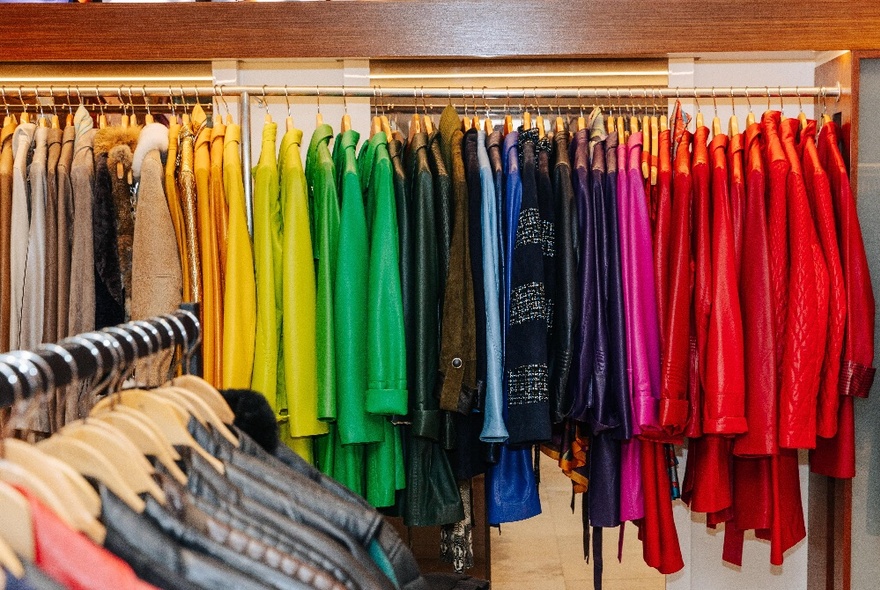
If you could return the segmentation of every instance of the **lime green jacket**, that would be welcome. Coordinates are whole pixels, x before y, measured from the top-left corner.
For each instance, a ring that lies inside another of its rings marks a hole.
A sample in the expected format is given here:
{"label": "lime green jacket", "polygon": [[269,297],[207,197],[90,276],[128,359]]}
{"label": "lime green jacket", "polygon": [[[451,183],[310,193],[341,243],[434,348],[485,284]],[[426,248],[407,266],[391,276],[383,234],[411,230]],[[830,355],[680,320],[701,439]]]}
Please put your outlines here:
{"label": "lime green jacket", "polygon": [[302,130],[292,129],[286,132],[282,140],[279,163],[283,212],[282,283],[282,304],[283,314],[282,331],[283,357],[290,436],[296,438],[327,434],[327,424],[318,420],[317,403],[316,296],[316,288],[306,180],[300,150]]}
{"label": "lime green jacket", "polygon": [[279,180],[276,156],[276,123],[267,123],[263,129],[260,159],[254,170],[254,258],[256,285],[256,330],[253,375],[251,383],[253,389],[263,394],[272,406],[279,419],[288,412],[287,401],[283,391],[278,389],[279,383],[283,384],[283,365],[279,364],[281,327],[281,285],[280,262],[282,239],[282,212],[279,197]]}

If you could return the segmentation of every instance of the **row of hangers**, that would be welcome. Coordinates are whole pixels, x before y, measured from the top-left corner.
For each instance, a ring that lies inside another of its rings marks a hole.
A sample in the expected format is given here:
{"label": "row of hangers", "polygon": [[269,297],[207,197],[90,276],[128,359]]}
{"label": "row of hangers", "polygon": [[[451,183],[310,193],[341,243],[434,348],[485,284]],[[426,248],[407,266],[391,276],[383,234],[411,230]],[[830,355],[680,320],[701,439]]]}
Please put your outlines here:
{"label": "row of hangers", "polygon": [[[55,373],[45,355],[53,354],[68,367],[74,382],[92,375],[105,375],[92,389],[88,398],[105,389],[111,393],[96,403],[85,418],[67,424],[50,437],[35,444],[4,436],[0,440],[0,564],[19,578],[23,570],[16,554],[33,561],[34,544],[29,505],[9,484],[26,487],[69,526],[101,545],[107,532],[98,519],[101,499],[84,477],[97,479],[136,512],[143,512],[146,502],[139,496],[145,493],[164,505],[168,498],[151,477],[155,470],[145,456],[154,456],[178,482],[185,485],[187,477],[175,463],[181,458],[175,447],[190,447],[222,474],[225,467],[197,444],[186,428],[190,416],[215,430],[235,445],[239,441],[226,425],[233,423],[234,416],[220,393],[200,377],[184,374],[155,389],[122,388],[122,384],[132,375],[136,359],[150,357],[156,365],[158,352],[170,353],[162,342],[180,343],[187,352],[177,361],[186,362],[197,341],[191,343],[181,318],[187,315],[198,326],[196,317],[184,310],[147,321],[135,322],[67,339],[58,345],[44,345],[36,352],[21,351],[0,355],[0,375],[14,388],[17,412],[29,413],[36,408],[40,395],[24,400],[25,393],[52,392],[56,386]],[[64,345],[76,345],[89,351],[97,371],[82,367]],[[105,357],[113,360],[105,367]]]}

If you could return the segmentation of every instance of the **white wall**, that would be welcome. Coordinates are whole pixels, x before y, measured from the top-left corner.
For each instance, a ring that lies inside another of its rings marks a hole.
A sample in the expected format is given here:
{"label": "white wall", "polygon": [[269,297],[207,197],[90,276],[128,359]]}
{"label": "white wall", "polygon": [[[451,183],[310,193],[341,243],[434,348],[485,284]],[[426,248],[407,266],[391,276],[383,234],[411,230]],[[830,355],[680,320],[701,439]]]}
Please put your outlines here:
{"label": "white wall", "polygon": [[[342,86],[349,87],[369,85],[369,62],[364,60],[276,61],[255,60],[251,61],[217,61],[213,63],[214,83],[230,85],[321,86]],[[339,131],[341,118],[346,111],[345,102],[352,121],[352,128],[361,133],[362,140],[369,137],[370,115],[369,99],[360,98],[320,97],[320,107],[324,121],[332,126],[335,132]],[[311,97],[290,97],[290,111],[295,126],[304,131],[302,157],[306,156],[306,149],[316,126],[318,101]],[[250,104],[252,159],[254,166],[258,160],[262,135],[262,129],[267,109],[261,105],[262,96],[252,96]],[[265,103],[272,118],[279,126],[276,143],[280,145],[288,110],[287,101],[282,97],[266,97]],[[231,113],[240,121],[237,97],[227,101]],[[224,112],[222,102],[215,98],[216,112]]]}
{"label": "white wall", "polygon": [[[747,535],[741,569],[722,562],[723,526],[715,531],[706,528],[704,515],[691,514],[681,501],[675,503],[674,513],[685,563],[685,570],[667,577],[667,590],[740,590],[744,588],[767,590],[799,590],[807,588],[807,541],[803,541],[786,554],[783,566],[775,567],[769,564],[770,544]],[[815,59],[761,60],[749,61],[703,58],[696,60],[689,58],[670,58],[670,87],[717,87],[719,93],[731,86],[770,87],[783,86],[814,86]],[[733,108],[729,98],[716,99],[718,115],[725,131]],[[801,492],[806,519],[808,472],[805,452],[800,457]],[[734,102],[740,130],[744,129],[749,108],[746,99],[739,99]],[[699,104],[707,126],[716,112],[712,99],[700,99]],[[783,99],[783,113],[789,117],[796,117],[800,111],[797,98]],[[767,108],[767,97],[751,98],[752,108],[757,120]],[[802,101],[804,113],[811,119],[814,111],[812,98]],[[680,456],[680,478],[683,482],[687,450],[685,449]],[[686,111],[695,114],[696,108],[692,99],[682,102]],[[779,98],[770,101],[774,111],[780,108]]]}

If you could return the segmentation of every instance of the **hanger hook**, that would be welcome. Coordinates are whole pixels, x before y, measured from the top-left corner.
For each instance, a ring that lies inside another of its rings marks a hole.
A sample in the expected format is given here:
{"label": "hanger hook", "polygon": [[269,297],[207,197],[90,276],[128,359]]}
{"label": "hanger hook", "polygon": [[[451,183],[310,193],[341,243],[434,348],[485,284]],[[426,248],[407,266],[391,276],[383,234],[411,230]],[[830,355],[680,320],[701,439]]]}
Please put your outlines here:
{"label": "hanger hook", "polygon": [[800,90],[799,89],[799,85],[795,87],[797,99],[798,101],[799,113],[803,113],[802,99]]}
{"label": "hanger hook", "polygon": [[284,87],[284,92],[285,100],[287,108],[287,115],[288,117],[292,117],[291,106],[289,97],[289,93],[287,84],[285,84]]}
{"label": "hanger hook", "polygon": [[319,114],[321,113],[320,94],[320,89],[318,85],[316,85],[316,99],[317,113]]}
{"label": "hanger hook", "polygon": [[778,85],[780,104],[780,112],[782,112],[784,108],[784,106],[782,94],[781,85],[779,87]]}
{"label": "hanger hook", "polygon": [[0,94],[2,94],[3,103],[4,109],[5,107],[6,116],[9,117],[10,115],[10,110],[9,105],[6,98],[5,88],[1,85],[0,86]]}
{"label": "hanger hook", "polygon": [[541,117],[541,113],[540,106],[538,98],[538,94],[537,87],[534,87],[533,89],[535,105],[536,110],[538,118],[539,117]]}
{"label": "hanger hook", "polygon": [[147,116],[151,116],[151,112],[149,98],[148,98],[145,85],[143,85],[142,88],[142,95]]}
{"label": "hanger hook", "polygon": [[769,86],[765,86],[765,88],[767,96],[767,105],[768,111],[772,109],[771,102],[771,94],[769,88]]}
{"label": "hanger hook", "polygon": [[346,91],[345,85],[343,83],[342,88],[342,96],[344,111],[347,115],[348,109]]}
{"label": "hanger hook", "polygon": [[753,111],[752,110],[752,104],[750,99],[750,95],[748,87],[746,87],[745,90],[745,96],[747,103],[749,112]]}
{"label": "hanger hook", "polygon": [[98,87],[96,85],[95,89],[96,95],[96,99],[99,107],[100,113],[103,117],[104,113],[104,108],[103,101],[100,95]]}
{"label": "hanger hook", "polygon": [[712,99],[713,105],[714,116],[716,116],[717,118],[718,110],[717,108],[716,93],[714,85],[711,90]]}
{"label": "hanger hook", "polygon": [[22,92],[22,88],[20,85],[18,88],[18,93],[21,104],[22,102],[23,113],[27,113],[27,105],[24,100],[23,97]]}
{"label": "hanger hook", "polygon": [[693,90],[694,100],[694,102],[696,107],[697,113],[701,113],[701,109],[698,97],[697,89],[695,87]]}

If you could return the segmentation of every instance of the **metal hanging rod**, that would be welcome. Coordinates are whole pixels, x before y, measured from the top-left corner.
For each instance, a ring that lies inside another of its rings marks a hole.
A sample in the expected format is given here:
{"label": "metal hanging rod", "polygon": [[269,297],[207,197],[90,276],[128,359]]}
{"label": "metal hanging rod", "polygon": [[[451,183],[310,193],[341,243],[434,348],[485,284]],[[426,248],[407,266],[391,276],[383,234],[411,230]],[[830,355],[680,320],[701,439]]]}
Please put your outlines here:
{"label": "metal hanging rod", "polygon": [[181,85],[161,86],[151,85],[85,86],[60,84],[25,86],[3,84],[0,88],[0,95],[12,100],[22,97],[46,97],[70,93],[79,97],[102,96],[115,96],[123,91],[127,97],[159,96],[174,97],[195,96],[204,97],[249,95],[253,97],[270,96],[372,98],[376,99],[399,98],[526,100],[538,98],[547,99],[561,98],[570,99],[635,99],[754,98],[839,98],[851,91],[838,85],[834,87],[799,86],[722,87],[608,87],[604,88],[586,87],[526,88],[474,86],[464,86],[443,88],[407,87],[384,88],[378,85],[350,87],[336,86],[299,86]]}

